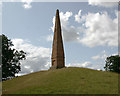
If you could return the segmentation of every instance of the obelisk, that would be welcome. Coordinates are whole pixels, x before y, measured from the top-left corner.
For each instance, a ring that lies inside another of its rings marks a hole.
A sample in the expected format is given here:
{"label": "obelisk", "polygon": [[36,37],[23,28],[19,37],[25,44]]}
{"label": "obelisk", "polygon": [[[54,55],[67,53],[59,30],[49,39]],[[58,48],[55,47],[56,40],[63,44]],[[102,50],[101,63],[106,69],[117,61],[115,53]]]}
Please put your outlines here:
{"label": "obelisk", "polygon": [[64,50],[62,37],[61,30],[61,26],[59,14],[59,10],[57,8],[56,13],[55,23],[54,32],[53,44],[52,49],[52,56],[51,61],[52,65],[51,69],[56,69],[65,67],[65,61]]}

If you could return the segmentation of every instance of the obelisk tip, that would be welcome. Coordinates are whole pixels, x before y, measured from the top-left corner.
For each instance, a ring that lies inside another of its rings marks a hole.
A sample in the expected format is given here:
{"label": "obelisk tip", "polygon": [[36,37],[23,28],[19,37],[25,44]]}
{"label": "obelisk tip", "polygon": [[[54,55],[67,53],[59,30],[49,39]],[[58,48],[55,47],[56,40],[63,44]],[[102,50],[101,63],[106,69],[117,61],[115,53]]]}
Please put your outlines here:
{"label": "obelisk tip", "polygon": [[59,9],[58,9],[55,11],[59,13]]}

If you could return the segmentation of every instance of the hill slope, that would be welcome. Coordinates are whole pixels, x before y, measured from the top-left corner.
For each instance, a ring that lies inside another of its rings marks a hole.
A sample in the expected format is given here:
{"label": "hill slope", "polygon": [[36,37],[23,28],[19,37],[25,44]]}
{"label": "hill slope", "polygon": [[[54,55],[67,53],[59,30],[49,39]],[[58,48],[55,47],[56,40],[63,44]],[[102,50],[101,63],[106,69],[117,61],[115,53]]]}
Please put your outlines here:
{"label": "hill slope", "polygon": [[11,80],[10,80],[3,82],[3,94],[117,94],[118,92],[118,75],[117,73],[98,71],[89,69],[81,68],[76,68],[72,67],[70,68],[64,68],[55,70],[43,71],[33,73],[23,76],[18,77]]}

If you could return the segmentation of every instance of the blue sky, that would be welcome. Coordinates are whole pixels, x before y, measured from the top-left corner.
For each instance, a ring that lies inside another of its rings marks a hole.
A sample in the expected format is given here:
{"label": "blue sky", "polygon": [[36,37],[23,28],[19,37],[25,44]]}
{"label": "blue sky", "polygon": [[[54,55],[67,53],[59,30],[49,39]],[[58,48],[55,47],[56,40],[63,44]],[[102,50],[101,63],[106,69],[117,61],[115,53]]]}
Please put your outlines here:
{"label": "blue sky", "polygon": [[113,54],[117,54],[118,52],[118,45],[117,47],[118,41],[118,19],[117,15],[118,11],[117,5],[116,5],[112,3],[99,3],[97,4],[93,2],[94,3],[84,2],[76,2],[72,3],[68,2],[64,3],[61,2],[57,3],[52,2],[48,3],[36,2],[23,2],[25,3],[17,2],[12,2],[6,3],[4,2],[2,6],[2,32],[12,40],[15,48],[19,50],[24,50],[27,54],[27,58],[25,61],[21,61],[22,71],[19,73],[24,74],[26,74],[32,72],[43,70],[48,70],[51,65],[51,57],[52,39],[54,26],[54,22],[56,11],[57,8],[58,10],[59,8],[62,27],[63,38],[64,42],[65,56],[65,61],[66,66],[82,67],[94,69],[98,70],[99,69],[104,69],[105,62],[105,58]]}

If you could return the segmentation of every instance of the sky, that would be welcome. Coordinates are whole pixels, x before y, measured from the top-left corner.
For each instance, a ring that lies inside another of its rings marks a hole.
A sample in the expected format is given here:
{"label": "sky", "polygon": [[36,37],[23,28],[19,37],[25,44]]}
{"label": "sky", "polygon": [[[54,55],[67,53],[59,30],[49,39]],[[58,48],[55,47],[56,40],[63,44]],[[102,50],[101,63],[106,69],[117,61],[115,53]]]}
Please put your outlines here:
{"label": "sky", "polygon": [[10,39],[11,39],[14,45],[14,48],[18,50],[22,50],[26,52],[26,60],[22,61],[21,62],[21,70],[18,75],[21,75],[42,70],[48,70],[51,66],[51,57],[52,47],[53,33],[54,35],[53,29],[54,31],[55,18],[56,10],[59,8],[62,31],[63,40],[65,53],[65,66],[68,67],[81,67],[93,69],[98,70],[104,70],[105,62],[106,57],[118,54],[118,15],[119,11],[118,8],[117,3],[113,2],[95,2],[94,0],[90,0],[87,2],[32,2],[32,0],[28,0],[26,3],[26,0],[22,0],[22,2],[3,2],[2,5],[2,34],[4,34]]}

